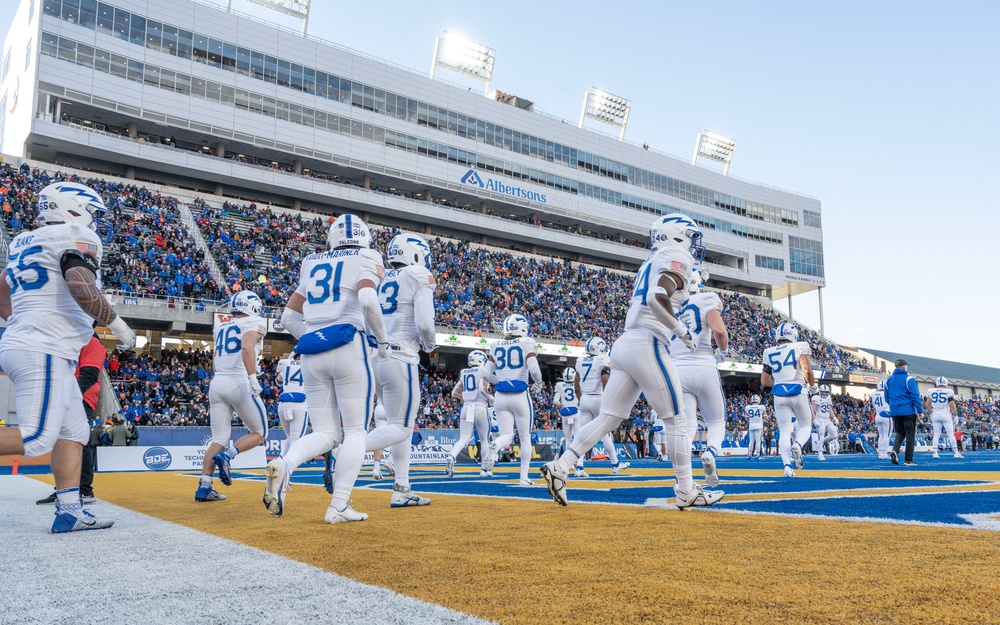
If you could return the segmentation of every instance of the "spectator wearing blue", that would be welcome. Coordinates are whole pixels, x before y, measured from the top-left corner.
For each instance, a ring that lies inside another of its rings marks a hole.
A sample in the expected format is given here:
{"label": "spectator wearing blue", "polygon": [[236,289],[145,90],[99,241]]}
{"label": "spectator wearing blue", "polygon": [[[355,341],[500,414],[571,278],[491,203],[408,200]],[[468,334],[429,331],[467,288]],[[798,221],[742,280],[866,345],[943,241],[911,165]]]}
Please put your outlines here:
{"label": "spectator wearing blue", "polygon": [[893,447],[889,455],[893,464],[898,464],[898,453],[905,436],[906,444],[904,466],[915,466],[913,456],[915,445],[915,436],[917,417],[923,414],[923,408],[921,396],[916,380],[908,374],[908,363],[902,358],[895,361],[895,369],[886,381],[885,386],[886,399],[889,404],[891,417],[896,435]]}

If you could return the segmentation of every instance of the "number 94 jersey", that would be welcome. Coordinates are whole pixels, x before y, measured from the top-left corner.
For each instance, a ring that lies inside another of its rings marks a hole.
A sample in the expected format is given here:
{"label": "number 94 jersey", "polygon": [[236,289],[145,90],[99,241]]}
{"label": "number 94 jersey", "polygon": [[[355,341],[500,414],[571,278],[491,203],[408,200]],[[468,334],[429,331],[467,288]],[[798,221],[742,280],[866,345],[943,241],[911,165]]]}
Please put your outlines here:
{"label": "number 94 jersey", "polygon": [[245,376],[257,372],[247,372],[242,357],[243,336],[248,332],[257,332],[259,337],[255,344],[255,363],[260,353],[266,331],[266,323],[260,316],[233,317],[218,316],[214,326],[213,335],[215,339],[214,370],[217,375],[231,375],[240,374]]}
{"label": "number 94 jersey", "polygon": [[358,300],[356,285],[362,279],[369,279],[378,287],[384,274],[383,257],[374,249],[341,249],[309,255],[302,262],[298,287],[295,292],[304,297],[303,310],[304,321],[310,331],[336,324],[348,324],[363,332],[365,327],[364,313]]}
{"label": "number 94 jersey", "polygon": [[773,395],[780,397],[799,395],[806,381],[799,361],[802,355],[810,355],[811,351],[808,343],[801,341],[797,342],[786,342],[764,350],[763,355],[764,371],[770,373],[774,380]]}
{"label": "number 94 jersey", "polygon": [[102,255],[102,244],[96,233],[78,224],[62,224],[42,227],[29,232],[23,232],[14,238],[9,247],[5,278],[10,289],[12,310],[2,342],[2,348],[47,353],[75,361],[93,333],[91,317],[84,312],[72,297],[62,272],[62,263],[65,256],[77,256],[98,274]]}
{"label": "number 94 jersey", "polygon": [[634,330],[647,330],[669,344],[672,334],[663,324],[658,321],[648,305],[648,299],[653,295],[649,292],[657,286],[660,275],[666,273],[675,275],[682,283],[674,292],[670,299],[674,311],[679,311],[687,296],[690,270],[694,263],[694,258],[688,251],[677,246],[668,246],[652,254],[639,269],[624,327],[625,331]]}
{"label": "number 94 jersey", "polygon": [[511,392],[501,390],[510,386],[502,383],[506,382],[517,382],[512,388],[520,391],[527,390],[529,372],[527,364],[527,355],[537,351],[537,345],[534,339],[530,337],[519,337],[519,338],[494,341],[490,347],[490,354],[495,364],[495,373],[498,380],[497,387],[502,392]]}

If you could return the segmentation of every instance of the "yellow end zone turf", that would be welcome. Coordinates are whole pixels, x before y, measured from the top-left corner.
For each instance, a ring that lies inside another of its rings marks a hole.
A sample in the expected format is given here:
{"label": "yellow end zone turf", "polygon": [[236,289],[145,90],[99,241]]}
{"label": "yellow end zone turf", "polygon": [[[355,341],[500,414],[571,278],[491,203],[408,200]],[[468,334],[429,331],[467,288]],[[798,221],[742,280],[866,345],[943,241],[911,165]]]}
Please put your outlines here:
{"label": "yellow end zone turf", "polygon": [[95,485],[99,498],[147,514],[314,565],[348,577],[471,614],[508,623],[760,623],[764,624],[889,623],[1000,623],[1000,600],[996,591],[1000,576],[1000,532],[642,508],[608,505],[572,505],[566,509],[549,502],[437,495],[428,508],[389,509],[389,491],[355,490],[352,506],[371,515],[367,522],[332,526],[322,523],[329,497],[320,487],[294,484],[282,519],[270,518],[261,502],[262,482],[237,481],[232,487],[217,487],[230,498],[223,503],[194,503],[195,476],[157,473],[98,474]]}

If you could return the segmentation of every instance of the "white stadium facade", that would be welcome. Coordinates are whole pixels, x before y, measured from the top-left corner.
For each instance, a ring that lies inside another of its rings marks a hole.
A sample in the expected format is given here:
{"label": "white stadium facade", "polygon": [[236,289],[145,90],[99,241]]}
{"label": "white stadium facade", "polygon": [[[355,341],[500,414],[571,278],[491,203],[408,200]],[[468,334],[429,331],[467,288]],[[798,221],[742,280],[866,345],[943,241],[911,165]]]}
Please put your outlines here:
{"label": "white stadium facade", "polygon": [[[42,167],[128,180],[186,199],[202,198],[214,206],[233,198],[266,204],[276,211],[353,212],[370,221],[436,236],[455,236],[486,245],[632,271],[647,257],[648,226],[656,215],[679,211],[693,217],[704,230],[711,286],[775,300],[813,292],[821,299],[825,283],[821,202],[816,198],[729,176],[726,172],[653,151],[579,124],[536,112],[529,100],[494,90],[484,94],[200,0],[22,0],[4,44],[0,98],[0,151],[9,162],[23,159]],[[214,311],[169,307],[161,301],[115,298],[117,310],[156,340],[168,335],[208,334]],[[541,340],[548,363],[565,362],[580,349]],[[443,351],[467,351],[476,341],[441,328]],[[623,135],[628,103],[611,97]],[[870,389],[874,379],[849,380]],[[602,118],[591,101],[588,116]]]}

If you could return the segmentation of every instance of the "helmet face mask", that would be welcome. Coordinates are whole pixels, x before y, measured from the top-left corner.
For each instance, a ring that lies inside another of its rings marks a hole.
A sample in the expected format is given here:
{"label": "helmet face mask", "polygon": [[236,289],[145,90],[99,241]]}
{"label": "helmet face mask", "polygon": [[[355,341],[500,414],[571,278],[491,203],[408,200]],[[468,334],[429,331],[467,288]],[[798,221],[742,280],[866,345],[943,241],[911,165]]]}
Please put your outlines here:
{"label": "helmet face mask", "polygon": [[392,266],[399,266],[422,265],[430,269],[430,248],[424,239],[416,234],[398,234],[391,240],[387,249],[386,262]]}
{"label": "helmet face mask", "polygon": [[697,262],[702,262],[705,258],[706,249],[703,244],[703,234],[699,228],[692,219],[680,213],[671,213],[660,218],[650,227],[650,242],[651,248],[654,252],[664,247],[673,245],[682,247],[690,252]]}
{"label": "helmet face mask", "polygon": [[103,200],[99,194],[91,188],[81,184],[69,182],[57,182],[47,186],[38,193],[38,209],[37,219],[42,226],[72,223],[81,225],[92,230],[96,230],[97,224],[103,214],[107,210]]}
{"label": "helmet face mask", "polygon": [[350,214],[343,214],[331,224],[327,239],[330,250],[349,247],[371,248],[371,233],[366,223],[357,216]]}
{"label": "helmet face mask", "polygon": [[819,387],[819,392],[820,396],[827,397],[830,393],[830,391],[829,386],[824,384]]}
{"label": "helmet face mask", "polygon": [[235,293],[231,298],[229,304],[231,314],[241,314],[251,316],[255,316],[259,315],[262,303],[258,295],[252,291],[245,290]]}
{"label": "helmet face mask", "polygon": [[487,361],[487,357],[485,353],[477,350],[469,353],[467,362],[469,367],[480,367],[485,365]]}
{"label": "helmet face mask", "polygon": [[573,383],[575,379],[576,374],[576,370],[572,367],[567,367],[563,372],[562,377],[564,382],[569,383]]}
{"label": "helmet face mask", "polygon": [[518,337],[523,337],[528,335],[529,327],[528,321],[523,315],[517,314],[512,314],[505,319],[503,323],[503,333],[507,338]]}
{"label": "helmet face mask", "polygon": [[603,338],[595,336],[587,340],[585,350],[588,355],[593,356],[601,355],[607,353],[607,345]]}

